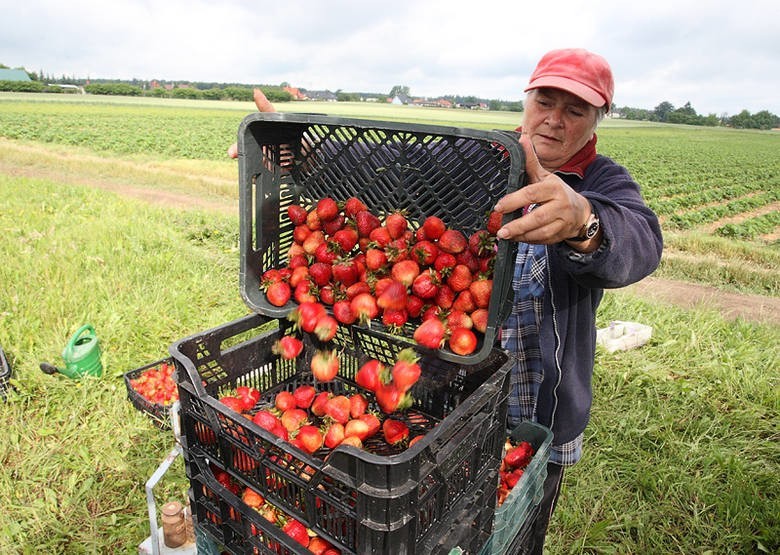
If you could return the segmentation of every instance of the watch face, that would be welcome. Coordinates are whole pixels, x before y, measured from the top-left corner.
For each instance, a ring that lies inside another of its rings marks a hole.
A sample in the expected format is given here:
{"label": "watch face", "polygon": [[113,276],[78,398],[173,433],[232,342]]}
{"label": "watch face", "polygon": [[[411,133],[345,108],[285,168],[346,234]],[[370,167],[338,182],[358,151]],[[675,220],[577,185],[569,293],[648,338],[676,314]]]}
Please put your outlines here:
{"label": "watch face", "polygon": [[593,237],[597,234],[599,227],[599,222],[597,221],[593,221],[588,227],[585,234],[588,239],[592,238]]}

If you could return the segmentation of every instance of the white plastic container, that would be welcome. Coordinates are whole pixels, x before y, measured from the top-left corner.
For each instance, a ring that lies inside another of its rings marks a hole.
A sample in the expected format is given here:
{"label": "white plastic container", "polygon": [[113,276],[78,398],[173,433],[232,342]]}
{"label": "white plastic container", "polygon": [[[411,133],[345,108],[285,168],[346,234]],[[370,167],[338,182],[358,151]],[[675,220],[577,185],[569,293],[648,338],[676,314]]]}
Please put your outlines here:
{"label": "white plastic container", "polygon": [[610,353],[620,350],[627,350],[639,347],[647,343],[652,335],[652,327],[642,324],[634,322],[618,321],[612,321],[608,327],[597,330],[597,345],[601,345]]}

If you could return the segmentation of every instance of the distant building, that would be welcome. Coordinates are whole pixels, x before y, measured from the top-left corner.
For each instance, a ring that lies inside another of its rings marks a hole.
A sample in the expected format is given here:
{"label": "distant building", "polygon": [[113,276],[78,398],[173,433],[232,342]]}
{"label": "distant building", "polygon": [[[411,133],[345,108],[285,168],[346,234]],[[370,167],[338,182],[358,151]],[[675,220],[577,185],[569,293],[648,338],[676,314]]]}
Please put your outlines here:
{"label": "distant building", "polygon": [[293,100],[306,100],[307,96],[303,93],[302,93],[300,89],[293,87],[287,86],[282,88],[284,91],[289,93],[292,96]]}
{"label": "distant building", "polygon": [[28,82],[33,81],[24,69],[0,69],[0,81],[23,81]]}
{"label": "distant building", "polygon": [[336,102],[337,100],[337,95],[329,90],[319,91],[305,90],[301,89],[301,91],[305,96],[309,100],[319,101]]}

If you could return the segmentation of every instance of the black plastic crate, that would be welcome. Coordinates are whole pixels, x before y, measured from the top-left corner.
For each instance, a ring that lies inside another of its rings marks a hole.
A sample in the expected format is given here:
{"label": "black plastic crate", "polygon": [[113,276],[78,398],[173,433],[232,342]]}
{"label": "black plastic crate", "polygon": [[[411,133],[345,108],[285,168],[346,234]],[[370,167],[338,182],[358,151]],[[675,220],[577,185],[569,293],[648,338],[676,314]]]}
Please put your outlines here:
{"label": "black plastic crate", "polygon": [[[260,288],[263,270],[282,267],[293,238],[293,226],[287,215],[287,207],[294,203],[313,208],[318,199],[329,196],[340,202],[357,195],[379,217],[398,209],[404,210],[410,222],[419,225],[426,216],[434,215],[468,235],[484,227],[487,215],[500,197],[520,187],[524,180],[524,155],[515,133],[408,124],[300,114],[256,113],[245,118],[239,129],[240,283],[241,294],[248,307],[256,312],[277,318],[284,318],[295,306],[293,300],[280,308],[270,304]],[[499,329],[511,309],[515,242],[502,240],[498,243],[487,329],[475,351],[463,357],[445,348],[436,351],[437,356],[452,362],[474,364],[487,357],[495,346]],[[381,330],[380,322],[372,322],[372,329]]]}
{"label": "black plastic crate", "polygon": [[[495,478],[505,437],[510,362],[506,353],[495,348],[481,364],[457,365],[429,353],[420,353],[423,376],[411,391],[417,402],[404,416],[413,428],[427,432],[422,440],[406,450],[371,452],[347,446],[310,456],[218,402],[220,395],[242,384],[258,388],[264,395],[258,406],[268,403],[278,391],[312,381],[307,355],[288,362],[271,353],[272,344],[288,330],[289,322],[252,315],[176,342],[169,351],[177,363],[185,461],[204,460],[216,463],[243,484],[250,486],[279,508],[298,519],[346,553],[413,553],[442,527],[452,523],[452,511],[477,488],[492,489],[493,494],[484,501],[490,509],[473,533],[490,534],[497,482]],[[371,357],[389,362],[406,344],[391,341],[368,329],[342,326],[336,340],[340,350],[340,377],[326,385],[334,393],[349,393],[359,390],[353,379],[360,366]],[[226,532],[222,517],[219,534],[233,534],[233,527]],[[213,504],[210,512],[222,515]]]}
{"label": "black plastic crate", "polygon": [[153,402],[147,399],[132,387],[131,381],[141,376],[145,371],[167,365],[173,366],[175,375],[175,364],[172,357],[168,357],[129,371],[124,374],[124,381],[126,386],[128,399],[136,409],[148,415],[159,428],[163,429],[167,429],[171,427],[170,416],[170,410],[172,403],[168,405]]}
{"label": "black plastic crate", "polygon": [[6,390],[10,387],[11,371],[10,365],[3,349],[0,346],[0,397],[4,402],[6,399]]}

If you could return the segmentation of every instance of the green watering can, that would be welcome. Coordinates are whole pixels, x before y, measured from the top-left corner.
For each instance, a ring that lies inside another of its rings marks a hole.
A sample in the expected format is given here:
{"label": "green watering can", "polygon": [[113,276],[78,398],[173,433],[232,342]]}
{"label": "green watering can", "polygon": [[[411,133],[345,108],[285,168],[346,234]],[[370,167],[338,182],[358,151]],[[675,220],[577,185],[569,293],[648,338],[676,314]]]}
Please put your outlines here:
{"label": "green watering can", "polygon": [[78,329],[73,335],[61,355],[65,363],[65,368],[60,368],[45,362],[40,364],[41,370],[48,374],[61,373],[72,379],[80,378],[85,375],[97,377],[102,376],[103,369],[99,342],[94,329],[91,325],[87,324]]}

